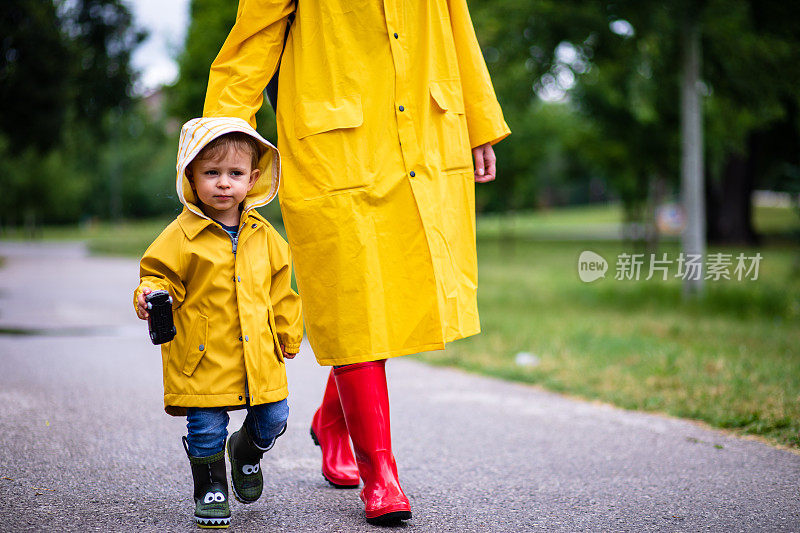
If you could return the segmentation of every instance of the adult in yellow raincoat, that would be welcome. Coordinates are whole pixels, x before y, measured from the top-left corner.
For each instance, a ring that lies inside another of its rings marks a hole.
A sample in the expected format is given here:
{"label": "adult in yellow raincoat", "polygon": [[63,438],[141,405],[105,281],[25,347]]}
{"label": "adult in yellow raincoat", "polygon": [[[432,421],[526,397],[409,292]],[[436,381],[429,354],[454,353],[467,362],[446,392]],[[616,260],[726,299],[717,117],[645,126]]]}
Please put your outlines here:
{"label": "adult in yellow raincoat", "polygon": [[[446,342],[479,333],[473,182],[494,179],[494,144],[509,134],[476,39],[465,0],[344,0],[294,1],[240,0],[236,22],[211,68],[204,115],[241,117],[254,125],[254,115],[262,104],[264,88],[280,64],[277,110],[278,144],[284,158],[280,202],[294,261],[309,340],[320,365],[347,365],[332,370],[320,410],[315,414],[311,431],[323,449],[323,475],[335,485],[358,486],[358,472],[364,481],[362,496],[370,522],[410,518],[409,504],[400,487],[391,450],[384,364],[385,358],[443,348]],[[283,48],[288,16],[295,10],[296,16]],[[347,441],[348,432],[356,451],[357,473]],[[470,148],[477,164],[473,172]]]}

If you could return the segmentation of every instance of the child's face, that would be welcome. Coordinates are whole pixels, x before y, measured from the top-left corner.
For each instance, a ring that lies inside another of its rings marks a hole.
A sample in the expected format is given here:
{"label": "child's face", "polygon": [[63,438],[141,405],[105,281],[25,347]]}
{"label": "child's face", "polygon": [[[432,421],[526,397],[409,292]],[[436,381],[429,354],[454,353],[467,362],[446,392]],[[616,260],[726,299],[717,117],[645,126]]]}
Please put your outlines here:
{"label": "child's face", "polygon": [[239,206],[260,176],[260,170],[251,168],[251,155],[245,152],[231,148],[215,159],[206,159],[194,160],[189,167],[187,174],[207,216],[227,225],[238,225],[239,219]]}

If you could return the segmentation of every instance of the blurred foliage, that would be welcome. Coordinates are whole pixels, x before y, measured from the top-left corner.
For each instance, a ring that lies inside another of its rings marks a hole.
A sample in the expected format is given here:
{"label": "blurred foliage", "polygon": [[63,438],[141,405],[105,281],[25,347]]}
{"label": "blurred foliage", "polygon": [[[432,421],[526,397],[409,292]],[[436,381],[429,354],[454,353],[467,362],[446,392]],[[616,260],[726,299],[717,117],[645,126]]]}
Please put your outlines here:
{"label": "blurred foliage", "polygon": [[[529,143],[548,126],[535,120],[529,108],[541,107],[541,100],[560,101],[574,116],[563,128],[581,126],[570,133],[555,132],[541,140],[565,150],[572,165],[583,169],[582,181],[604,179],[625,204],[630,214],[637,214],[653,189],[652,182],[663,182],[673,196],[678,190],[680,157],[680,104],[681,40],[687,24],[695,20],[702,32],[707,171],[711,217],[749,217],[749,192],[755,187],[793,190],[800,166],[800,120],[798,116],[800,67],[796,59],[800,28],[796,23],[800,5],[772,0],[719,0],[662,2],[654,0],[609,0],[591,3],[577,0],[472,0],[470,4],[474,23],[501,103],[515,135],[497,147],[504,182],[510,179],[512,191],[534,188],[517,184],[519,180],[568,181],[570,174],[546,165],[538,169],[523,163],[524,155],[541,150]],[[517,200],[502,200],[508,188],[478,188],[481,205],[501,208]],[[735,188],[742,205],[734,205],[725,194]],[[730,179],[738,170],[746,179]]]}
{"label": "blurred foliage", "polygon": [[80,0],[64,2],[8,0],[4,2],[0,26],[0,132],[5,134],[14,149],[34,148],[45,151],[56,145],[67,122],[79,122],[99,135],[103,135],[102,119],[110,108],[127,108],[131,103],[130,91],[133,75],[129,62],[132,50],[143,40],[145,35],[132,27],[132,16],[121,0]]}
{"label": "blurred foliage", "polygon": [[0,115],[0,132],[13,133],[7,141],[15,149],[34,147],[41,150],[47,150],[59,141],[59,134],[64,122],[70,93],[61,85],[46,80],[66,80],[73,69],[71,63],[70,44],[62,32],[55,5],[50,2],[31,2],[27,0],[9,0],[4,2],[0,23]]}
{"label": "blurred foliage", "polygon": [[[507,120],[514,134],[497,146],[499,180],[476,188],[478,211],[496,212],[621,199],[628,221],[644,218],[653,204],[675,197],[679,186],[681,41],[687,21],[695,20],[702,28],[704,112],[710,231],[746,234],[750,224],[749,193],[755,187],[798,192],[800,183],[800,65],[795,58],[800,38],[800,6],[776,0],[718,0],[661,2],[653,0],[470,0],[472,19]],[[113,218],[175,212],[172,167],[175,151],[175,125],[201,114],[210,65],[236,19],[236,3],[229,0],[192,0],[187,40],[178,58],[179,80],[159,92],[163,102],[141,106],[130,90],[135,79],[129,56],[142,39],[123,0],[6,0],[0,19],[0,167],[10,186],[0,201],[0,224],[67,222],[95,217]],[[276,139],[274,114],[267,104],[257,115],[258,128],[267,138]],[[744,219],[744,227],[727,228],[718,221]]]}
{"label": "blurred foliage", "polygon": [[210,66],[235,21],[236,13],[236,3],[228,0],[190,0],[190,20],[183,49],[178,58],[179,77],[175,84],[167,89],[168,100],[167,109],[169,114],[179,119],[181,123],[195,117],[202,116],[205,93],[207,88]]}
{"label": "blurred foliage", "polygon": [[73,222],[94,217],[114,218],[155,214],[171,208],[172,202],[161,201],[152,191],[164,189],[156,181],[170,175],[174,156],[165,151],[165,128],[143,110],[131,93],[135,75],[130,64],[131,53],[145,36],[134,27],[131,13],[121,0],[76,0],[64,2],[10,0],[4,3],[0,26],[0,173],[4,178],[4,193],[0,198],[0,227]]}
{"label": "blurred foliage", "polygon": [[[205,96],[211,63],[219,51],[236,19],[237,3],[229,0],[190,0],[190,22],[184,48],[178,59],[179,78],[167,91],[168,101],[167,112],[182,123],[202,115]],[[274,113],[265,99],[265,104],[256,116],[259,133],[274,142],[277,137]]]}
{"label": "blurred foliage", "polygon": [[4,193],[0,198],[0,223],[4,226],[35,226],[42,223],[68,223],[99,218],[104,219],[149,216],[173,212],[179,207],[174,188],[174,140],[165,133],[164,124],[152,120],[138,106],[123,114],[108,114],[103,121],[103,128],[110,132],[106,138],[98,139],[92,130],[77,122],[70,122],[65,128],[58,146],[43,153],[33,146],[22,150],[14,150],[6,135],[0,133],[0,175],[4,176]]}

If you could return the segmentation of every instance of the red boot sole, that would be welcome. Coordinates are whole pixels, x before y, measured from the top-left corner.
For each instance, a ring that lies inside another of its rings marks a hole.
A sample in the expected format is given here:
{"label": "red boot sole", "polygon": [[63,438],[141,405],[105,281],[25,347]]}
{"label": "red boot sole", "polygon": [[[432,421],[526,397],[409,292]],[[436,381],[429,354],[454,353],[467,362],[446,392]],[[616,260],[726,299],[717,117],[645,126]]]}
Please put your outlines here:
{"label": "red boot sole", "polygon": [[376,525],[384,525],[395,524],[402,521],[409,520],[412,518],[412,514],[410,510],[402,510],[400,511],[396,511],[390,512],[373,517],[367,517],[366,520],[369,524]]}

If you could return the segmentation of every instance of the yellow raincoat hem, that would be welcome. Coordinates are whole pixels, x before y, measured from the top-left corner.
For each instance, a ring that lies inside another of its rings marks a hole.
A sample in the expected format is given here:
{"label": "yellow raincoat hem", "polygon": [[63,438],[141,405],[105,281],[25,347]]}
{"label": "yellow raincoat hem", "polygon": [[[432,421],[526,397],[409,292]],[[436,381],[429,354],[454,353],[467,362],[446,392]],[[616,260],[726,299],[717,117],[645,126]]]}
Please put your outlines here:
{"label": "yellow raincoat hem", "polygon": [[[164,409],[166,413],[175,416],[185,416],[187,407],[198,407],[202,408],[219,407],[226,407],[230,410],[238,410],[246,407],[246,396],[244,390],[240,393],[186,395],[188,394],[164,394]],[[258,402],[250,402],[253,405],[278,402],[288,397],[288,385],[281,388],[257,395]]]}
{"label": "yellow raincoat hem", "polygon": [[393,350],[376,354],[372,353],[355,355],[345,358],[334,357],[330,358],[323,358],[317,357],[318,364],[322,366],[337,366],[379,360],[397,357],[429,351],[441,350],[445,348],[446,343],[479,334],[481,330],[479,327],[473,331],[469,331],[465,333],[458,333],[450,336],[439,342],[425,344],[412,347],[407,347],[397,350]]}

